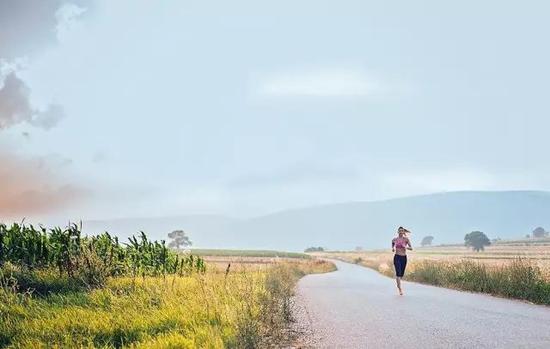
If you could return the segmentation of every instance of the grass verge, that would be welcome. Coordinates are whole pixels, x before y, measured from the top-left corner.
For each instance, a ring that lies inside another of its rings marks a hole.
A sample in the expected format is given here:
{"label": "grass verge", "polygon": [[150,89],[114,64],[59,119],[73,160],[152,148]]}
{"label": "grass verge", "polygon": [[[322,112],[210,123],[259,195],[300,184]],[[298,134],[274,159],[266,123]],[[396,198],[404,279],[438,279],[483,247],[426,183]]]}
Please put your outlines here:
{"label": "grass verge", "polygon": [[[35,294],[32,289],[23,289],[18,284],[17,275],[5,275],[1,278],[0,293],[0,348],[73,347],[104,348],[255,348],[272,346],[277,342],[290,318],[290,303],[295,283],[302,276],[308,273],[334,271],[334,264],[312,259],[277,264],[263,270],[233,270],[227,274],[213,269],[203,273],[184,276],[173,275],[136,277],[110,277],[102,288],[81,289],[72,285],[63,285],[63,281],[55,280],[58,284],[46,294]],[[50,275],[39,279],[47,283]]]}
{"label": "grass verge", "polygon": [[467,260],[456,262],[432,261],[422,261],[414,266],[413,271],[406,276],[408,280],[445,287],[491,294],[510,298],[526,300],[534,303],[550,305],[550,283],[544,277],[539,267],[527,259],[518,258],[508,263],[497,266],[488,266],[482,263]]}

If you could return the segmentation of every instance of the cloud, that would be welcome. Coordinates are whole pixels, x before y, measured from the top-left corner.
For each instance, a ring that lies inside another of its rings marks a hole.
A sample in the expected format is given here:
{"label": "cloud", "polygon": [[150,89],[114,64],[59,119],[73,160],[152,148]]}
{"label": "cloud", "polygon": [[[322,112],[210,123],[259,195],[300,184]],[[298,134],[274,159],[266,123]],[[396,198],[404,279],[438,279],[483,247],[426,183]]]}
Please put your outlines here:
{"label": "cloud", "polygon": [[36,113],[30,123],[34,126],[41,128],[45,130],[48,130],[52,128],[57,125],[57,124],[65,115],[63,107],[57,104],[50,104],[46,110]]}
{"label": "cloud", "polygon": [[48,129],[53,128],[64,115],[64,111],[60,105],[53,104],[43,111],[35,110],[29,101],[30,89],[15,73],[20,67],[19,61],[23,58],[31,56],[48,45],[52,44],[61,36],[66,34],[74,24],[75,19],[86,11],[78,5],[89,5],[94,1],[76,0],[69,3],[63,0],[2,0],[0,4],[0,81],[1,85],[0,90],[0,129],[6,128],[25,121],[37,127]]}
{"label": "cloud", "polygon": [[45,0],[41,1],[25,0],[4,0],[0,2],[0,53],[2,58],[7,59],[13,59],[22,56],[32,54],[37,50],[42,48],[55,40],[55,33],[54,29],[56,24],[55,12],[62,2],[59,0]]}
{"label": "cloud", "polygon": [[286,72],[266,75],[259,78],[256,83],[256,90],[258,94],[262,96],[285,97],[301,96],[310,97],[358,97],[371,96],[380,93],[382,89],[381,84],[361,70],[339,69],[324,69],[320,70]]}
{"label": "cloud", "polygon": [[71,31],[76,25],[78,20],[88,9],[71,3],[66,3],[56,11],[56,19],[57,21],[56,32],[58,40],[62,41]]}
{"label": "cloud", "polygon": [[78,11],[79,6],[89,6],[95,1],[91,0],[73,0],[71,3],[64,0],[2,0],[0,3],[0,58],[11,60],[23,56],[32,55],[47,46],[55,43],[58,31],[67,28],[63,23],[72,21],[75,15],[80,15],[83,11]]}
{"label": "cloud", "polygon": [[[64,0],[1,0],[0,5],[0,131],[24,122],[36,127],[48,130],[55,126],[64,116],[63,107],[57,104],[50,104],[44,111],[33,107],[30,101],[31,88],[17,75],[28,59],[44,48],[54,43],[72,27],[75,18],[84,12],[76,5],[88,4],[94,1],[76,0],[68,3]],[[49,157],[26,158],[5,149],[0,151],[0,217],[20,217],[51,212],[76,203],[87,196],[87,191],[74,184],[63,181],[59,175],[54,175],[54,169],[58,170],[70,164],[70,160],[57,161]],[[23,137],[29,139],[29,132],[22,132]]]}
{"label": "cloud", "polygon": [[22,122],[27,122],[32,125],[46,130],[50,129],[56,125],[64,116],[64,109],[59,105],[53,104],[48,106],[46,110],[42,111],[34,109],[30,104],[29,98],[30,94],[30,89],[13,71],[6,76],[0,89],[0,129],[4,129]]}
{"label": "cloud", "polygon": [[21,158],[9,153],[0,151],[0,217],[20,217],[51,212],[76,204],[86,198],[88,194],[86,190],[75,184],[66,182],[54,175],[53,171],[67,166],[67,161],[49,157],[29,158]]}

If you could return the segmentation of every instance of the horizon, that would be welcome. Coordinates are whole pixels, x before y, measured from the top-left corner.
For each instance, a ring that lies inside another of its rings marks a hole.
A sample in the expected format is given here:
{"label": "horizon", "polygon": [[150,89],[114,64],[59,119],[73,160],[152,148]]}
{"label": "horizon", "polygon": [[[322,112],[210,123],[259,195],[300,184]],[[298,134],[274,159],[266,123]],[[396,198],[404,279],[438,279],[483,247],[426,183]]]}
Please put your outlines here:
{"label": "horizon", "polygon": [[521,239],[538,227],[550,227],[550,217],[546,214],[550,208],[550,193],[541,191],[460,191],[413,196],[379,201],[355,201],[303,207],[282,210],[263,215],[247,217],[233,217],[225,215],[185,215],[134,217],[120,217],[83,221],[84,232],[93,234],[103,231],[108,231],[120,237],[128,237],[143,230],[156,239],[164,239],[167,233],[174,230],[184,230],[200,248],[243,249],[267,249],[299,251],[310,245],[321,246],[331,249],[352,249],[358,245],[370,250],[384,248],[395,233],[396,226],[406,226],[413,234],[413,241],[418,243],[422,237],[430,235],[435,237],[436,244],[458,244],[468,232],[481,231],[491,237],[509,240]]}
{"label": "horizon", "polygon": [[285,212],[294,211],[298,211],[306,209],[350,204],[373,203],[379,203],[397,200],[418,198],[450,194],[458,194],[462,193],[479,194],[487,193],[492,194],[519,193],[543,194],[550,195],[550,191],[540,190],[461,190],[455,191],[437,192],[413,195],[376,200],[352,201],[345,201],[305,206],[281,208],[274,211],[258,215],[242,217],[223,214],[209,213],[186,214],[182,214],[154,216],[143,216],[137,217],[133,216],[93,218],[85,220],[84,222],[107,221],[141,219],[159,219],[166,218],[189,217],[199,217],[214,216],[239,220],[245,220],[274,215]]}

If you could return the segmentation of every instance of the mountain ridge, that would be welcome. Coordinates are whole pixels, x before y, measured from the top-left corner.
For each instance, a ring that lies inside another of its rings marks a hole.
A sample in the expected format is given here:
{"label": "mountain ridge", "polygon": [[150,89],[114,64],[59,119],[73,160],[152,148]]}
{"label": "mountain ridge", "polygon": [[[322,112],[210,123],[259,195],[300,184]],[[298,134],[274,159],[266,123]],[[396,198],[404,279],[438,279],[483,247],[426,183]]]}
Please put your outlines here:
{"label": "mountain ridge", "polygon": [[342,249],[351,249],[358,245],[368,249],[385,247],[398,226],[407,226],[412,232],[413,241],[427,235],[435,236],[434,243],[456,243],[462,241],[464,235],[473,230],[485,231],[490,237],[513,238],[522,237],[537,226],[550,226],[550,192],[533,190],[514,190],[510,191],[458,191],[427,194],[376,201],[359,201],[335,203],[283,210],[247,219],[240,219],[219,215],[187,215],[162,217],[122,218],[107,220],[93,220],[84,222],[85,231],[107,230],[126,236],[141,230],[147,231],[155,238],[165,238],[168,232],[175,229],[186,230],[198,247],[233,248],[252,248],[301,250],[311,245]]}

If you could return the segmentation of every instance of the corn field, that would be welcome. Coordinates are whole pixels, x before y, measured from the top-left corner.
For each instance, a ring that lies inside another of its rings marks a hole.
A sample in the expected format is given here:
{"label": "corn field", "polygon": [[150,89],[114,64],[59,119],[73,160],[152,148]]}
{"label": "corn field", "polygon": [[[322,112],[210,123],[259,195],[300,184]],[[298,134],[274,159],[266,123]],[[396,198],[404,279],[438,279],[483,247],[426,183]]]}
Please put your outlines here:
{"label": "corn field", "polygon": [[150,241],[142,231],[138,236],[131,237],[128,243],[121,243],[118,238],[105,232],[96,236],[87,236],[83,235],[79,226],[72,224],[64,229],[58,228],[48,229],[41,226],[36,229],[33,225],[15,224],[8,227],[4,224],[0,224],[0,267],[8,263],[24,270],[49,269],[56,269],[60,275],[66,275],[72,278],[76,275],[84,275],[91,280],[102,277],[123,275],[138,276],[159,276],[169,274],[178,274],[182,275],[194,272],[204,272],[206,267],[202,258],[191,255],[180,255],[166,247],[165,240],[157,241]]}

